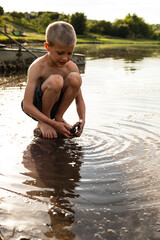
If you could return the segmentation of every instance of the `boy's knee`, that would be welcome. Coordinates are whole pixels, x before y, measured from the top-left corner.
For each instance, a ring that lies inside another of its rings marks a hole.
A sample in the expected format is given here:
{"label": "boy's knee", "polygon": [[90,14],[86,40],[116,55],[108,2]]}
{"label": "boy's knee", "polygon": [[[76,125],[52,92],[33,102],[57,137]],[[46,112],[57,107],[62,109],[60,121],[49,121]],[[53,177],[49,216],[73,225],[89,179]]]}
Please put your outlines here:
{"label": "boy's knee", "polygon": [[73,72],[69,74],[68,75],[66,78],[66,79],[70,86],[72,86],[74,88],[80,88],[82,83],[82,80],[80,74],[76,72]]}
{"label": "boy's knee", "polygon": [[55,91],[59,91],[57,92],[61,91],[61,90],[63,87],[63,77],[57,74],[58,75],[50,75],[47,82],[47,88],[49,89],[53,89]]}

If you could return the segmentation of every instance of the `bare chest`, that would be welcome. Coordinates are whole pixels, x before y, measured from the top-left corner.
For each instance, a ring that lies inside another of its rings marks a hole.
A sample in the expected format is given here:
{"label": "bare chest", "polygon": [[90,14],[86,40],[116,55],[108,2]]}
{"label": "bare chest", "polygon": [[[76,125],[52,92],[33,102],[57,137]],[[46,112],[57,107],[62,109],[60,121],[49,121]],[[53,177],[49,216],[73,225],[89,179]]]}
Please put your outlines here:
{"label": "bare chest", "polygon": [[45,80],[49,78],[49,76],[53,75],[57,75],[57,74],[61,76],[65,79],[66,77],[69,73],[68,67],[67,69],[66,67],[60,68],[46,67],[47,68],[43,68],[40,75],[41,75],[41,79]]}

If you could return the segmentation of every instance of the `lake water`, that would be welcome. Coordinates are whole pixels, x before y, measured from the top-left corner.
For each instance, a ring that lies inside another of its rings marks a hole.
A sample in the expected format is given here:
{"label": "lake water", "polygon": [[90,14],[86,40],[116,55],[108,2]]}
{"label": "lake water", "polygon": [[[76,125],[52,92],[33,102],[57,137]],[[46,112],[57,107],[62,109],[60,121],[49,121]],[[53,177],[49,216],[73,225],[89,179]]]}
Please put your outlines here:
{"label": "lake water", "polygon": [[[82,89],[87,108],[86,123],[83,135],[79,138],[70,140],[60,139],[54,140],[37,138],[32,134],[36,126],[36,122],[29,118],[21,111],[20,104],[26,84],[26,73],[0,77],[0,150],[1,154],[0,163],[0,231],[5,240],[16,239],[23,236],[27,239],[80,240],[160,240],[160,176],[159,172],[160,164],[160,49],[155,47],[149,48],[105,48],[101,46],[93,45],[89,49],[85,48],[87,56],[85,69],[82,74],[83,82]],[[74,103],[64,117],[72,124],[78,120],[75,111],[75,106]],[[84,47],[79,46],[79,51]]]}

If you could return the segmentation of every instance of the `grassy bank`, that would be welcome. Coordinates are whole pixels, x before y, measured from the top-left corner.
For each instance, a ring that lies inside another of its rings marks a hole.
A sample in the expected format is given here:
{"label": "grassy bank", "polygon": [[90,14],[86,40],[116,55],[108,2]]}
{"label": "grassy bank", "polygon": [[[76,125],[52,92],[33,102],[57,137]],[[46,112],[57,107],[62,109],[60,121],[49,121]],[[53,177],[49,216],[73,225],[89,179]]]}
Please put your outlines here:
{"label": "grassy bank", "polygon": [[[140,44],[146,45],[150,44],[151,45],[156,44],[156,45],[160,44],[160,41],[143,39],[134,39],[136,40],[130,39],[126,39],[114,38],[106,36],[98,35],[97,34],[95,35],[91,34],[93,35],[89,35],[77,36],[78,43],[81,44],[85,44],[89,43],[96,44],[131,44],[142,45]],[[45,37],[44,34],[40,34],[29,32],[23,34],[27,35],[23,37],[17,37],[12,34],[8,34],[9,36],[18,41],[22,43],[26,42],[29,43],[34,43],[43,42],[45,41]],[[11,40],[10,40],[5,36],[2,34],[0,34],[0,43],[3,44],[11,43]]]}
{"label": "grassy bank", "polygon": [[89,36],[78,36],[78,43],[92,43],[109,44],[144,44],[142,45],[149,44],[158,44],[156,45],[160,44],[160,41],[147,39],[126,39],[116,38],[108,36],[98,35],[91,35]]}

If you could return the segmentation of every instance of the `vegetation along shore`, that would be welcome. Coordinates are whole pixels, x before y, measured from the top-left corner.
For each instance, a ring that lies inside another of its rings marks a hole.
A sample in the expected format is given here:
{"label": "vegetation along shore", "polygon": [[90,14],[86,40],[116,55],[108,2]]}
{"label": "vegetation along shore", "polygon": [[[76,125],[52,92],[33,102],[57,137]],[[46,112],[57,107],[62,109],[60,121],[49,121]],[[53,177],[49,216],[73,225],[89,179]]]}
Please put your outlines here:
{"label": "vegetation along shore", "polygon": [[[108,21],[102,20],[101,21],[95,20],[90,20],[82,13],[77,12],[71,15],[55,12],[24,12],[26,13],[13,11],[14,12],[5,12],[3,8],[0,5],[0,28],[1,30],[20,42],[24,43],[25,42],[29,43],[42,42],[45,40],[44,35],[46,27],[50,22],[61,20],[69,22],[73,25],[76,31],[78,39],[78,43],[94,43],[123,44],[160,44],[160,24],[155,25],[151,25],[145,22],[143,18],[139,17],[135,14],[129,14],[123,19],[117,19],[112,23]],[[0,44],[9,43],[12,41],[2,34],[0,34]]]}

